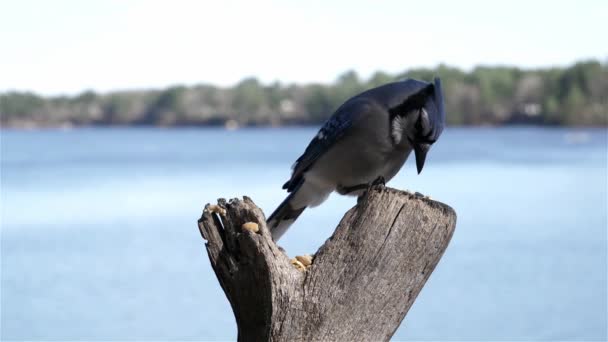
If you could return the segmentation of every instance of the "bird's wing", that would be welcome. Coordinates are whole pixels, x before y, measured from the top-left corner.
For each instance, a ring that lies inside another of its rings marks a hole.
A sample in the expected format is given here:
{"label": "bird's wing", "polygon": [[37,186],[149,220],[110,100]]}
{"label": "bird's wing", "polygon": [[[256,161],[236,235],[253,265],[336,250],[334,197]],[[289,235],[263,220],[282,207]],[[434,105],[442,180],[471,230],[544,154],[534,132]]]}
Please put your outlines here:
{"label": "bird's wing", "polygon": [[360,117],[362,113],[370,108],[371,103],[365,99],[362,98],[358,99],[352,99],[341,106],[325,123],[307,147],[305,151],[296,161],[293,166],[293,173],[291,179],[284,184],[283,188],[290,192],[302,181],[302,175],[329,149],[338,141],[344,137],[353,123]]}

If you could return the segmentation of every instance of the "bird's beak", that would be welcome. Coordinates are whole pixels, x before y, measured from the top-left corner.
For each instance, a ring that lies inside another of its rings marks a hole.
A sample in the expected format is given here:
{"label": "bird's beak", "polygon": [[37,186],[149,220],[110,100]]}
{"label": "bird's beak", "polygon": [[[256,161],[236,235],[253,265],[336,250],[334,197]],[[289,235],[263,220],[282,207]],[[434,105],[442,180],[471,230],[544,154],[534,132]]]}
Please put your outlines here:
{"label": "bird's beak", "polygon": [[415,155],[416,159],[416,163],[418,174],[422,171],[425,161],[427,153],[430,148],[430,144],[422,143],[415,143],[414,146]]}

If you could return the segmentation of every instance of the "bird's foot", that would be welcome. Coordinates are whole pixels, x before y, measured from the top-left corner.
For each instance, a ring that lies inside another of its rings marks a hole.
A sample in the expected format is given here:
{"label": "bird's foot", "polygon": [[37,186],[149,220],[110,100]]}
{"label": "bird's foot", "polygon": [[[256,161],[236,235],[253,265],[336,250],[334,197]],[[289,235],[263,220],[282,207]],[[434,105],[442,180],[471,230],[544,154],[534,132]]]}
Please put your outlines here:
{"label": "bird's foot", "polygon": [[313,258],[314,257],[308,254],[303,255],[294,257],[290,260],[291,264],[299,271],[303,272],[310,268],[312,264]]}
{"label": "bird's foot", "polygon": [[336,188],[336,190],[339,194],[344,195],[348,195],[354,193],[352,192],[357,192],[362,190],[366,190],[368,188],[368,184],[361,184],[357,185],[348,187],[340,185]]}
{"label": "bird's foot", "polygon": [[365,194],[369,187],[381,185],[379,186],[385,186],[385,180],[383,176],[380,176],[372,182],[368,184],[360,184],[352,186],[346,187],[348,186],[338,185],[336,190],[339,194],[344,195],[352,194],[355,192],[361,192],[361,196]]}
{"label": "bird's foot", "polygon": [[380,176],[374,180],[371,184],[371,186],[376,186],[380,185],[381,186],[385,186],[386,184],[386,182],[383,176]]}

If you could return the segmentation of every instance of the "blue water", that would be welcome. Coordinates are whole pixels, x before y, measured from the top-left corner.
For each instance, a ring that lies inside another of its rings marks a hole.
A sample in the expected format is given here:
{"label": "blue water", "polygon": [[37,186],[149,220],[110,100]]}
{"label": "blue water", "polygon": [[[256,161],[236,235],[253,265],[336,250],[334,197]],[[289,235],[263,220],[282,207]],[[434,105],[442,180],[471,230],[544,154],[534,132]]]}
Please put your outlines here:
{"label": "blue water", "polygon": [[[69,131],[1,131],[1,339],[7,340],[233,340],[237,335],[232,311],[211,269],[196,223],[204,204],[220,197],[251,196],[268,214],[286,195],[281,189],[293,163],[316,131],[309,128],[293,129],[247,129],[230,132],[218,129],[88,129]],[[423,173],[418,176],[410,162],[389,185],[394,187],[419,191],[450,205],[458,212],[458,224],[451,245],[394,337],[398,340],[602,340],[607,339],[607,130],[542,129],[538,128],[448,129],[430,153]],[[314,252],[329,235],[355,199],[332,196],[323,206],[306,212],[281,242],[290,255]]]}

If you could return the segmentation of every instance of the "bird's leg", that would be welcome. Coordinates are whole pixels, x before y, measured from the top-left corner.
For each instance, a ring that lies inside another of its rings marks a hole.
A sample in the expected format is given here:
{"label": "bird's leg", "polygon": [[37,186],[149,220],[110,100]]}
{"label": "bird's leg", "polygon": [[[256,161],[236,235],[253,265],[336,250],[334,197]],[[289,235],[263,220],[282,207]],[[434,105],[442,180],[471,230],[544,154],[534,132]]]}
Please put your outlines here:
{"label": "bird's leg", "polygon": [[376,186],[378,185],[385,186],[386,184],[385,180],[383,176],[380,176],[374,180],[371,184],[371,186]]}
{"label": "bird's leg", "polygon": [[386,182],[383,176],[379,176],[379,177],[375,179],[372,183],[367,186],[366,191],[361,194],[357,199],[357,203],[359,204],[360,203],[370,187],[377,186],[384,187]]}
{"label": "bird's leg", "polygon": [[367,189],[369,185],[367,184],[358,184],[360,185],[356,185],[348,187],[340,185],[336,188],[336,190],[339,194],[343,195],[347,195],[357,191],[363,190]]}
{"label": "bird's leg", "polygon": [[340,185],[336,188],[336,190],[339,194],[343,195],[347,195],[357,191],[366,190],[371,186],[381,185],[384,186],[385,184],[385,180],[383,176],[379,176],[379,177],[375,179],[372,183],[368,184],[360,184],[348,187]]}
{"label": "bird's leg", "polygon": [[339,194],[344,195],[352,194],[355,192],[360,192],[357,201],[360,202],[362,197],[364,196],[369,188],[373,186],[385,186],[385,180],[383,176],[380,176],[372,182],[367,184],[360,184],[348,187],[340,185],[335,189]]}

